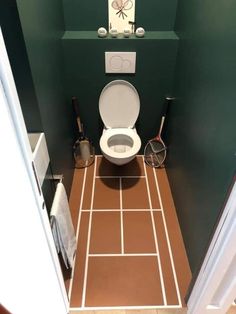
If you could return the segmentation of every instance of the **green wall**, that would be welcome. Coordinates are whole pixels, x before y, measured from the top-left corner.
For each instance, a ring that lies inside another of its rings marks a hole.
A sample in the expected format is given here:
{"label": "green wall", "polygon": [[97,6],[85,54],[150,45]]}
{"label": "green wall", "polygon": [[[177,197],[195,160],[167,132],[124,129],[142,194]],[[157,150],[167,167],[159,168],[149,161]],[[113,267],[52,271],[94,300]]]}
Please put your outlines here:
{"label": "green wall", "polygon": [[[130,82],[137,88],[141,102],[140,114],[136,126],[138,132],[144,145],[150,137],[156,135],[160,120],[161,110],[164,97],[170,94],[172,89],[173,78],[177,49],[178,39],[174,32],[156,32],[152,34],[148,34],[144,39],[98,39],[95,32],[66,32],[63,38],[63,46],[64,50],[67,85],[68,103],[73,95],[78,96],[80,106],[81,118],[85,126],[85,131],[92,140],[96,148],[96,152],[100,153],[99,144],[99,140],[102,134],[103,124],[99,114],[98,103],[100,92],[105,85],[112,80],[117,79],[124,79]],[[105,74],[105,51],[136,51],[136,75],[111,75]]]}
{"label": "green wall", "polygon": [[[64,9],[65,25],[67,30],[82,31],[96,31],[100,26],[108,27],[108,0],[91,1],[73,0],[63,0]],[[136,0],[136,11],[135,13],[137,26],[141,26],[148,30],[155,31],[153,30],[164,31],[173,30],[176,11],[177,0],[146,0],[144,1]]]}
{"label": "green wall", "polygon": [[[136,126],[144,145],[148,139],[155,135],[159,124],[162,104],[165,96],[174,95],[176,99],[169,111],[165,134],[165,138],[168,144],[168,153],[167,170],[190,263],[193,272],[197,271],[213,230],[214,225],[225,200],[228,189],[235,171],[235,154],[236,132],[235,126],[236,104],[235,82],[236,78],[236,45],[235,36],[236,22],[234,15],[236,5],[234,0],[212,2],[208,0],[201,2],[194,0],[179,0],[176,17],[177,0],[158,0],[136,1],[136,21],[138,26],[142,26],[148,31],[143,39],[134,38],[126,39],[98,38],[96,32],[99,26],[107,26],[107,0],[96,2],[92,7],[91,2],[78,0],[31,0],[17,0],[30,67],[22,43],[16,58],[16,38],[23,35],[11,25],[7,12],[0,14],[6,28],[11,29],[13,33],[5,31],[9,45],[11,62],[15,64],[14,69],[19,94],[24,107],[27,126],[45,131],[54,172],[65,174],[65,182],[69,192],[73,170],[73,161],[71,150],[74,137],[75,119],[71,104],[71,96],[78,96],[81,114],[87,135],[93,140],[97,153],[99,153],[99,141],[103,126],[98,110],[99,95],[105,84],[114,79],[126,79],[138,89],[141,101],[141,110]],[[137,51],[136,75],[107,75],[104,70],[104,51]],[[6,2],[10,11],[12,1],[4,0],[1,4]]]}
{"label": "green wall", "polygon": [[[100,152],[99,141],[102,131],[103,125],[98,112],[98,100],[102,87],[113,79],[125,79],[131,82],[138,89],[141,100],[141,111],[136,126],[144,145],[148,139],[156,134],[160,118],[161,107],[165,96],[170,95],[172,90],[175,61],[177,50],[178,38],[173,30],[177,0],[159,1],[150,0],[144,4],[137,1],[136,6],[136,17],[137,23],[152,32],[148,32],[144,39],[99,39],[96,32],[97,28],[108,23],[107,8],[107,0],[96,2],[93,7],[88,1],[36,0],[31,1],[17,0],[17,3],[36,95],[42,121],[42,128],[45,132],[54,173],[64,173],[66,177],[66,185],[70,187],[73,163],[71,149],[74,138],[75,119],[71,104],[71,98],[74,94],[79,98],[82,119],[85,126],[87,135],[93,140],[97,153]],[[104,51],[137,51],[137,73],[133,75],[106,75],[104,71]],[[30,111],[26,110],[28,116]],[[35,115],[31,114],[33,120]]]}
{"label": "green wall", "polygon": [[72,112],[71,105],[66,102],[65,95],[65,89],[63,69],[63,62],[61,42],[61,38],[64,31],[64,23],[62,5],[61,0],[34,0],[30,1],[24,0],[18,0],[17,3],[26,46],[28,56],[41,117],[44,133],[45,131],[52,166],[54,173],[61,174],[65,176],[64,182],[69,192],[72,178],[73,170],[72,141],[73,143]]}
{"label": "green wall", "polygon": [[[63,0],[65,27],[66,31],[63,37],[63,46],[65,63],[67,100],[69,102],[72,96],[77,96],[80,103],[80,110],[86,133],[92,140],[96,148],[96,152],[100,154],[99,142],[103,126],[98,110],[98,101],[101,90],[109,81],[116,79],[125,79],[132,83],[138,90],[141,101],[141,110],[136,126],[144,147],[148,139],[155,135],[160,121],[161,109],[164,97],[172,93],[173,79],[178,42],[178,38],[173,31],[175,19],[177,0],[168,0],[164,1],[150,0],[144,2],[136,1],[136,11],[135,11],[137,26],[142,26],[148,31],[143,39],[138,39],[134,36],[128,39],[120,38],[116,39],[108,38],[102,39],[97,37],[97,29],[101,26],[108,26],[108,0],[104,0],[92,3],[87,1]],[[105,51],[137,51],[136,75],[105,75]]]}
{"label": "green wall", "polygon": [[[71,96],[78,96],[81,114],[87,135],[92,139],[99,154],[99,140],[103,126],[98,110],[98,97],[105,84],[114,79],[127,79],[138,89],[141,101],[141,110],[136,126],[144,145],[148,139],[155,135],[159,124],[161,109],[164,97],[171,94],[175,96],[176,100],[169,110],[165,136],[168,146],[167,170],[192,271],[196,273],[208,244],[216,221],[224,202],[235,171],[236,158],[235,154],[236,132],[235,122],[236,110],[236,64],[235,60],[236,50],[236,21],[235,17],[236,5],[234,0],[220,0],[213,4],[212,1],[179,0],[176,17],[177,0],[158,0],[136,1],[136,21],[138,26],[142,26],[148,31],[143,39],[132,38],[128,39],[98,39],[96,32],[99,26],[107,26],[107,0],[94,3],[78,0],[34,0],[30,1],[22,0],[17,1],[21,21],[20,25],[14,1],[4,0],[0,3],[0,16],[9,55],[13,69],[27,127],[30,131],[41,130],[45,131],[54,172],[65,174],[65,183],[69,192],[73,170],[73,163],[71,149],[74,138],[74,128],[75,120],[71,104]],[[104,73],[104,51],[137,51],[136,75],[109,75]],[[27,57],[21,31],[22,25],[27,52]]]}
{"label": "green wall", "polygon": [[236,138],[236,90],[235,86],[236,78],[236,42],[235,38],[236,32],[236,2],[232,0],[227,1],[221,0],[214,2],[207,0],[203,1],[193,0],[179,0],[176,24],[176,31],[180,38],[176,72],[174,94],[177,98],[170,111],[168,129],[169,152],[168,169],[168,175],[177,209],[181,227],[192,271],[196,272],[209,242],[216,220],[223,205],[236,168],[236,156],[235,152]]}
{"label": "green wall", "polygon": [[5,43],[14,78],[23,113],[27,129],[30,132],[38,132],[42,131],[42,124],[37,100],[36,96],[29,63],[26,50],[18,12],[16,4],[16,1],[8,0],[2,0],[0,3],[0,25],[2,30]]}

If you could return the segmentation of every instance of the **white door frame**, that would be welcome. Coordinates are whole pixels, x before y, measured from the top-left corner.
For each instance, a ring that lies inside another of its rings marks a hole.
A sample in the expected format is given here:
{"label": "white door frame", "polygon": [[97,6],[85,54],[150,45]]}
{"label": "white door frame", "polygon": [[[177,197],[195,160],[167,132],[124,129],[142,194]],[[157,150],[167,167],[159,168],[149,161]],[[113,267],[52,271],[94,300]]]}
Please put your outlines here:
{"label": "white door frame", "polygon": [[198,276],[188,301],[187,304],[189,314],[225,314],[236,297],[236,182],[235,179],[232,189],[217,227]]}
{"label": "white door frame", "polygon": [[[53,267],[54,271],[48,279],[53,281],[50,285],[45,281],[45,286],[40,288],[47,290],[47,284],[49,288],[53,283],[56,291],[48,291],[48,295],[52,295],[52,301],[57,293],[58,304],[63,303],[65,312],[60,311],[60,313],[68,313],[69,303],[59,262],[58,257],[53,239],[47,212],[44,206],[44,200],[41,189],[37,184],[32,165],[33,158],[25,124],[18,96],[7,53],[1,29],[0,27],[0,70],[1,92],[1,107],[2,105],[1,116],[2,122],[1,129],[2,135],[6,136],[12,134],[12,143],[3,140],[5,146],[0,148],[5,152],[9,150],[9,164],[5,164],[6,172],[1,173],[1,182],[8,182],[11,175],[12,183],[8,186],[4,186],[4,191],[12,193],[12,198],[16,197],[17,193],[17,187],[15,184],[18,180],[18,186],[24,187],[27,192],[25,196],[25,204],[21,204],[23,209],[21,213],[22,219],[18,223],[23,223],[22,228],[27,229],[30,225],[24,214],[27,210],[26,203],[34,198],[34,204],[31,204],[32,208],[32,212],[37,209],[38,223],[41,227],[35,225],[35,230],[40,227],[44,235],[44,240],[39,246],[38,250],[40,250],[40,246],[45,246],[42,251],[48,250],[47,261],[49,270]],[[1,211],[2,219],[7,219],[7,215],[11,214],[14,221],[13,209],[6,205],[7,211]],[[17,163],[19,168],[15,169],[26,173],[22,177],[15,179],[13,169]],[[29,249],[25,248],[25,243],[22,243],[22,249],[27,256]],[[35,265],[37,271],[40,271],[40,267],[43,263],[39,260],[39,264]],[[21,231],[18,235],[13,233],[12,237],[20,237]],[[13,304],[15,296],[11,295]],[[32,256],[28,256],[29,260],[34,258]],[[32,238],[37,237],[36,233]],[[15,226],[17,231],[18,225]],[[2,158],[6,155],[2,154]],[[32,252],[35,250],[32,247]],[[57,291],[60,291],[59,296]],[[18,257],[27,259],[25,257]],[[37,312],[33,310],[34,314]],[[18,158],[16,162],[17,155]],[[20,207],[20,199],[19,204]]]}

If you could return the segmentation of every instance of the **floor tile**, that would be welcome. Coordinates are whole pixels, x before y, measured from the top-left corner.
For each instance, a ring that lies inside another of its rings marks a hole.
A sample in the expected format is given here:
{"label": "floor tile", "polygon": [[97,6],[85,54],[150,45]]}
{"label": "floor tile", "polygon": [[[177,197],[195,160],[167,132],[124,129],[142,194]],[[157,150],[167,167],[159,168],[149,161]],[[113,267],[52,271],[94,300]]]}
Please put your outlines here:
{"label": "floor tile", "polygon": [[73,282],[71,297],[70,302],[70,307],[80,307],[81,305],[83,289],[84,273],[85,263],[86,259],[87,239],[88,233],[89,217],[89,213],[82,213],[81,217],[79,234],[77,246],[75,265],[74,275]]}
{"label": "floor tile", "polygon": [[154,212],[154,218],[157,235],[157,239],[160,253],[160,257],[161,263],[164,282],[166,294],[167,304],[170,305],[177,305],[179,304],[177,294],[176,287],[174,279],[174,274],[170,258],[170,253],[168,247],[167,239],[166,235],[163,221],[162,214],[161,212]]}
{"label": "floor tile", "polygon": [[89,311],[91,310],[81,311],[80,310],[78,311],[70,310],[69,314],[97,314],[97,311]]}
{"label": "floor tile", "polygon": [[157,314],[157,310],[127,310],[125,314]]}
{"label": "floor tile", "polygon": [[126,314],[157,314],[157,310],[153,309],[149,310],[126,310]]}
{"label": "floor tile", "polygon": [[121,227],[120,223],[121,221],[120,212],[93,212],[92,219],[91,235],[90,244],[90,253],[93,254],[117,253],[121,253]]}
{"label": "floor tile", "polygon": [[119,179],[115,178],[104,178],[102,179],[96,179],[95,182],[94,199],[93,204],[93,208],[96,209],[120,209],[120,184]]}
{"label": "floor tile", "polygon": [[[71,308],[81,308],[84,278],[87,277],[85,308],[87,307],[140,306],[144,307],[150,305],[158,306],[163,305],[163,300],[157,256],[138,256],[138,254],[156,253],[150,207],[157,210],[153,212],[154,218],[154,224],[157,234],[164,285],[166,289],[167,305],[175,305],[178,301],[165,231],[165,222],[168,231],[181,298],[184,305],[184,298],[191,276],[175,209],[171,194],[165,169],[154,169],[150,167],[143,167],[143,159],[140,155],[128,165],[120,167],[112,165],[101,157],[97,157],[97,162],[85,169],[76,169],[72,187],[70,201],[73,223],[78,221],[80,201],[82,201],[82,209],[90,210],[92,204],[93,212],[82,212],[77,252],[70,304]],[[89,220],[91,216],[90,254],[121,254],[121,239],[123,238],[125,254],[135,254],[135,256],[88,256],[88,273],[84,274],[85,268]],[[123,311],[109,310],[104,313],[125,314],[160,314],[175,313],[182,314],[181,309],[161,310],[127,310]],[[163,206],[163,215],[160,206],[160,201],[158,196],[156,180],[158,180]],[[99,311],[92,311],[89,307],[87,313],[95,314]],[[83,173],[87,173],[85,179],[83,186]],[[96,178],[93,178],[96,163]],[[149,186],[150,194],[146,191]],[[144,177],[147,173],[147,181]],[[95,188],[93,193],[93,183]]]}
{"label": "floor tile", "polygon": [[130,306],[163,304],[163,300],[162,295],[158,267],[156,257],[145,257],[90,257],[89,260],[88,275],[86,295],[86,306]]}
{"label": "floor tile", "polygon": [[148,186],[150,191],[150,195],[152,207],[154,209],[160,209],[161,207],[159,197],[157,191],[157,189],[154,175],[153,168],[149,166],[146,166],[146,170],[148,182]]}
{"label": "floor tile", "polygon": [[124,244],[124,249],[125,253],[156,253],[154,238],[153,227],[150,212],[123,212],[123,216]]}
{"label": "floor tile", "polygon": [[91,208],[91,204],[92,190],[93,182],[94,168],[95,164],[93,163],[92,165],[87,168],[86,169],[86,177],[84,190],[84,194],[82,195],[83,199],[82,205],[82,209],[89,209]]}
{"label": "floor tile", "polygon": [[76,231],[77,226],[79,210],[80,206],[82,190],[83,182],[84,177],[85,169],[75,169],[73,179],[71,191],[69,200],[69,204],[71,212],[72,221],[75,229]]}
{"label": "floor tile", "polygon": [[127,179],[122,179],[122,197],[123,209],[148,209],[150,208],[149,203],[147,191],[146,180],[145,178],[133,179],[129,178]]}
{"label": "floor tile", "polygon": [[187,314],[187,309],[185,308],[181,308],[179,309],[162,309],[157,311],[157,314]]}
{"label": "floor tile", "polygon": [[227,312],[226,314],[236,314],[236,306],[231,306]]}
{"label": "floor tile", "polygon": [[181,232],[171,192],[167,176],[165,169],[158,169],[155,171],[158,181],[162,200],[164,209],[164,213],[170,241],[172,250],[173,257],[175,262],[175,268],[181,296],[182,304],[185,305],[184,295],[185,297],[191,278],[191,272],[188,261]]}
{"label": "floor tile", "polygon": [[95,314],[126,314],[126,311],[124,310],[109,310],[109,313],[108,312],[107,310],[97,310]]}
{"label": "floor tile", "polygon": [[98,157],[97,162],[97,170],[96,175],[99,176],[144,176],[143,160],[141,156],[138,156],[129,163],[125,165],[121,166],[118,166],[111,163],[103,157]]}

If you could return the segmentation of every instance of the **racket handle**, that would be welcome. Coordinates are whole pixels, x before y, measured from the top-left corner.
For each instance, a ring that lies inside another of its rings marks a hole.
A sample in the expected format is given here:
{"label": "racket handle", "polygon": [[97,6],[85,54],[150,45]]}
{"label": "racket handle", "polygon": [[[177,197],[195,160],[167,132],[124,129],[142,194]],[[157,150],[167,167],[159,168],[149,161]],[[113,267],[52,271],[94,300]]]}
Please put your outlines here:
{"label": "racket handle", "polygon": [[74,97],[73,95],[72,100],[72,104],[76,113],[76,116],[79,117],[79,106],[77,97]]}
{"label": "racket handle", "polygon": [[161,122],[158,134],[159,135],[156,137],[160,139],[163,127],[165,120],[165,115],[162,115]]}
{"label": "racket handle", "polygon": [[79,116],[77,116],[77,123],[79,131],[79,132],[83,137],[83,129],[81,121]]}
{"label": "racket handle", "polygon": [[72,104],[76,113],[77,125],[78,125],[79,133],[80,137],[84,137],[82,124],[80,119],[79,112],[79,106],[77,97],[72,97]]}
{"label": "racket handle", "polygon": [[175,98],[173,97],[166,97],[164,103],[162,114],[162,116],[166,116],[166,114],[168,110],[168,108],[171,103]]}

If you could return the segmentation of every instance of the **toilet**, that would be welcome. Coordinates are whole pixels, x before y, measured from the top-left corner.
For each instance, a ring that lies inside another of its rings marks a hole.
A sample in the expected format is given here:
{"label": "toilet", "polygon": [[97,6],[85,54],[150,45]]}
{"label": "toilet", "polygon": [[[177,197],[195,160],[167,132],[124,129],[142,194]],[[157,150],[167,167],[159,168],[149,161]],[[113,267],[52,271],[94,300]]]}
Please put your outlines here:
{"label": "toilet", "polygon": [[103,89],[100,95],[99,102],[99,110],[101,118],[104,124],[104,127],[102,135],[100,139],[100,147],[104,157],[112,163],[118,165],[122,165],[126,164],[135,158],[141,147],[141,140],[135,128],[135,123],[139,115],[140,105],[140,101],[138,93],[134,86],[130,83],[124,80],[114,80],[107,84]]}

